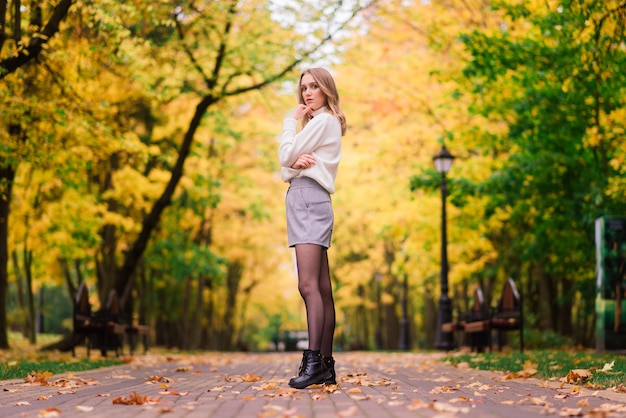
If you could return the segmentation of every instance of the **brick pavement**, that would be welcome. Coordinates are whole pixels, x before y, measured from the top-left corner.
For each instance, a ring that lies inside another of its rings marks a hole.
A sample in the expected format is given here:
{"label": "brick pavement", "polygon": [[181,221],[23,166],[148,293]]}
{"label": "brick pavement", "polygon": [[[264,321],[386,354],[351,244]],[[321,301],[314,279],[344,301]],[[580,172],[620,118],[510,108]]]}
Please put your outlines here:
{"label": "brick pavement", "polygon": [[165,357],[157,355],[136,356],[128,365],[49,377],[46,384],[21,380],[0,381],[0,417],[53,417],[82,416],[86,418],[105,417],[204,417],[224,418],[247,417],[261,418],[272,417],[372,417],[439,417],[492,417],[521,418],[555,416],[626,417],[626,394],[608,390],[596,391],[556,382],[541,382],[536,379],[505,379],[503,374],[451,367],[439,361],[441,354],[348,352],[336,354],[338,385],[295,390],[286,383],[296,372],[301,358],[300,353],[270,353],[266,354],[214,353]]}

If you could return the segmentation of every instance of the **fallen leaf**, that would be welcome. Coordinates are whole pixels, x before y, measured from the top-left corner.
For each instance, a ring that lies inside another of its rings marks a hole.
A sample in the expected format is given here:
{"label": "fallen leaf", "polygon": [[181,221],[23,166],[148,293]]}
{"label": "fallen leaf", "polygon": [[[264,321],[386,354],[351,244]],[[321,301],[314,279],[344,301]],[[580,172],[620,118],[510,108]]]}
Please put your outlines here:
{"label": "fallen leaf", "polygon": [[152,376],[146,380],[146,382],[165,383],[172,383],[173,380],[169,378],[165,377],[157,376]]}
{"label": "fallen leaf", "polygon": [[258,381],[262,379],[262,376],[257,376],[253,374],[247,373],[243,375],[243,381],[246,382],[253,382]]}
{"label": "fallen leaf", "polygon": [[170,407],[163,407],[161,408],[157,408],[156,411],[158,413],[171,413],[175,411]]}
{"label": "fallen leaf", "polygon": [[598,371],[602,372],[607,372],[612,370],[614,365],[615,360],[610,363],[606,363],[603,367],[603,368]]}
{"label": "fallen leaf", "polygon": [[346,410],[337,412],[337,416],[340,418],[356,416],[358,412],[358,408],[356,406],[352,406]]}
{"label": "fallen leaf", "polygon": [[433,404],[433,408],[435,411],[442,412],[448,412],[456,414],[457,413],[462,413],[466,414],[470,412],[468,407],[456,407],[447,403],[443,402],[434,402]]}
{"label": "fallen leaf", "polygon": [[128,397],[118,397],[112,401],[113,404],[130,405],[154,404],[158,403],[158,399],[147,397],[149,396],[142,396],[136,392],[132,392]]}
{"label": "fallen leaf", "polygon": [[456,403],[466,403],[471,402],[473,401],[465,396],[460,396],[456,398],[454,398],[449,400],[449,403],[453,404]]}
{"label": "fallen leaf", "polygon": [[407,409],[411,410],[418,409],[431,408],[433,404],[422,401],[418,399],[414,399],[410,405],[407,405]]}
{"label": "fallen leaf", "polygon": [[275,396],[283,397],[290,396],[301,393],[300,390],[292,388],[281,388],[276,392]]}
{"label": "fallen leaf", "polygon": [[91,406],[82,406],[78,405],[80,406],[76,406],[76,411],[79,412],[89,412],[93,411],[94,408]]}
{"label": "fallen leaf", "polygon": [[273,382],[266,382],[260,385],[260,387],[256,386],[253,386],[252,389],[257,390],[274,390],[278,388],[279,386],[277,383]]}
{"label": "fallen leaf", "polygon": [[521,399],[518,403],[520,404],[528,402],[539,406],[548,404],[550,404],[546,402],[545,398],[541,397],[529,397]]}
{"label": "fallen leaf", "polygon": [[68,390],[59,390],[57,393],[62,395],[67,394],[76,394],[76,392],[75,390],[71,390],[67,389]]}
{"label": "fallen leaf", "polygon": [[566,383],[578,383],[586,380],[591,377],[592,372],[588,369],[574,369],[569,372],[565,378]]}
{"label": "fallen leaf", "polygon": [[333,393],[337,392],[339,389],[339,385],[337,384],[332,384],[328,385],[324,385],[323,390],[324,392],[332,394]]}
{"label": "fallen leaf", "polygon": [[589,402],[587,398],[579,400],[576,404],[579,407],[588,407],[590,406]]}
{"label": "fallen leaf", "polygon": [[59,417],[61,416],[61,412],[58,408],[52,407],[51,408],[47,408],[39,411],[38,413],[38,417],[41,418],[50,418]]}
{"label": "fallen leaf", "polygon": [[565,417],[569,417],[582,416],[582,408],[562,408],[559,413],[559,416]]}
{"label": "fallen leaf", "polygon": [[38,384],[44,386],[48,385],[47,378],[51,377],[54,375],[50,372],[42,372],[44,373],[39,372],[35,373],[36,372],[32,372],[23,380],[27,383],[32,384]]}
{"label": "fallen leaf", "polygon": [[610,414],[610,412],[597,409],[592,409],[588,411],[587,412],[587,417],[592,418],[608,418]]}

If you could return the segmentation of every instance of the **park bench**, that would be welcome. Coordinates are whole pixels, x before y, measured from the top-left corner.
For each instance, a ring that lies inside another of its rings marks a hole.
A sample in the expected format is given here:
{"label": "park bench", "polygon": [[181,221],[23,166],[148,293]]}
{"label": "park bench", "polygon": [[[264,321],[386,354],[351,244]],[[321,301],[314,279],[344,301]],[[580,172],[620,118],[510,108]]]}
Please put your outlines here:
{"label": "park bench", "polygon": [[483,348],[489,344],[489,318],[490,312],[480,287],[476,287],[473,294],[472,306],[470,311],[460,316],[460,328],[464,331],[467,345],[474,351],[482,352]]}
{"label": "park bench", "polygon": [[123,354],[124,339],[121,337],[127,337],[130,354],[133,355],[137,340],[135,339],[140,338],[142,342],[144,350],[144,355],[148,349],[149,326],[135,323],[132,318],[128,319],[122,315],[122,311],[119,305],[119,299],[114,289],[110,291],[108,300],[105,308],[102,312],[105,321],[109,327],[109,333],[104,335],[109,339],[102,345],[109,345],[111,349],[115,349],[116,354]]}
{"label": "park bench", "polygon": [[126,320],[122,314],[117,293],[114,289],[110,291],[105,307],[97,312],[92,312],[87,289],[85,283],[80,283],[74,303],[73,326],[73,336],[72,353],[75,357],[75,346],[81,342],[84,337],[86,341],[87,354],[89,358],[91,348],[100,349],[103,356],[107,356],[107,351],[113,350],[117,356],[123,353],[124,337],[128,338],[130,353],[132,355],[139,337],[144,347],[144,354],[148,349],[148,340],[150,332],[149,325],[135,324],[132,320]]}
{"label": "park bench", "polygon": [[73,330],[72,355],[75,356],[75,346],[85,339],[87,351],[87,357],[89,357],[91,348],[100,349],[103,356],[106,356],[108,350],[113,350],[119,355],[122,344],[121,336],[123,336],[125,331],[125,325],[119,322],[119,305],[116,293],[112,290],[107,301],[105,308],[96,312],[92,312],[91,305],[89,301],[88,289],[83,281],[79,286],[74,302],[73,319]]}
{"label": "park bench", "polygon": [[482,351],[484,347],[492,349],[492,332],[496,331],[498,335],[498,350],[502,349],[506,337],[505,332],[516,330],[520,332],[519,344],[520,352],[523,352],[524,343],[523,338],[523,319],[522,300],[513,280],[508,277],[503,286],[501,295],[495,308],[490,308],[485,302],[482,291],[479,287],[474,290],[472,306],[469,312],[460,314],[457,321],[442,324],[442,332],[460,332],[464,333],[467,345],[474,351]]}
{"label": "park bench", "polygon": [[505,281],[501,295],[495,310],[492,312],[490,320],[490,327],[498,332],[498,347],[501,351],[505,337],[505,332],[519,330],[519,350],[523,353],[524,346],[523,329],[523,316],[522,299],[521,295],[517,289],[512,278],[509,278]]}
{"label": "park bench", "polygon": [[141,340],[143,346],[143,350],[144,354],[147,353],[148,347],[148,342],[150,333],[150,329],[148,325],[141,324],[139,320],[137,324],[131,319],[125,329],[125,333],[128,337],[128,342],[130,354],[133,355],[136,345],[137,339]]}

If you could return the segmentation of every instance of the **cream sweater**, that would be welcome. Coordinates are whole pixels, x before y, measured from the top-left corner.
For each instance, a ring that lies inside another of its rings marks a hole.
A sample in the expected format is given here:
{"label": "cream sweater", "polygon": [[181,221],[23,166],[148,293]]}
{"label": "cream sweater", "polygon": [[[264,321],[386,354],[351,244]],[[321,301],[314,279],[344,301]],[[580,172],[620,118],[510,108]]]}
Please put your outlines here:
{"label": "cream sweater", "polygon": [[[332,114],[327,112],[327,107],[322,107],[314,112],[313,117],[300,133],[296,134],[297,120],[289,117],[284,120],[282,133],[280,139],[281,143],[278,151],[279,161],[282,168],[282,180],[287,182],[296,177],[308,177],[314,179],[332,195],[336,189],[334,184],[341,155],[341,139],[342,135],[340,121]],[[290,168],[301,154],[312,154],[317,162],[312,167],[298,170]]]}

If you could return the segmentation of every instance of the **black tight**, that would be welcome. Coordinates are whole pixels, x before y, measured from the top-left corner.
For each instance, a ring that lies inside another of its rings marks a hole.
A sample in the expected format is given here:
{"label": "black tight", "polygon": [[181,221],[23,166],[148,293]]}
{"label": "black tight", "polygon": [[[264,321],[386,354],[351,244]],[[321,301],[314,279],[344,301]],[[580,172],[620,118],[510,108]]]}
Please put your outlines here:
{"label": "black tight", "polygon": [[309,350],[320,350],[323,356],[332,356],[332,351],[335,323],[335,310],[327,255],[327,251],[324,247],[313,244],[297,244],[295,248],[298,273],[298,287],[306,307],[309,341]]}

